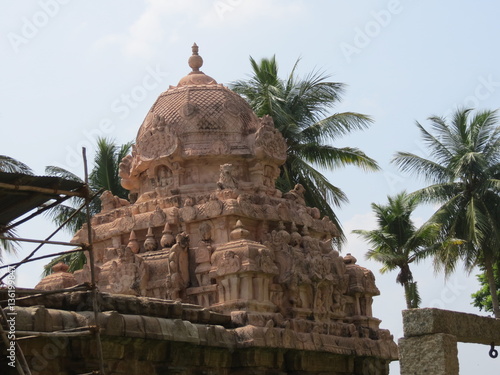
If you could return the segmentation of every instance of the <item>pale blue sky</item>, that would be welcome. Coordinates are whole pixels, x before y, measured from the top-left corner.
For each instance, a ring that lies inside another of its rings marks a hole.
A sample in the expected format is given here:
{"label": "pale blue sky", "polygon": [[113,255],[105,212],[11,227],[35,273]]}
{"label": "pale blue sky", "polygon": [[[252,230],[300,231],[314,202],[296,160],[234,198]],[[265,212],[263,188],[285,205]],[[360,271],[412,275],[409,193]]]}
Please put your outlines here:
{"label": "pale blue sky", "polygon": [[[82,145],[91,148],[96,135],[106,135],[122,144],[133,139],[148,110],[158,95],[190,71],[186,62],[195,41],[205,62],[202,71],[224,84],[246,77],[250,72],[248,57],[260,58],[276,55],[283,75],[287,74],[297,58],[302,57],[298,72],[304,74],[317,67],[332,75],[332,79],[349,85],[338,111],[354,111],[371,115],[375,121],[370,129],[335,141],[336,146],[359,147],[381,164],[383,172],[366,174],[353,168],[325,172],[332,181],[347,193],[351,202],[337,210],[346,231],[374,226],[369,203],[385,203],[386,195],[418,188],[422,182],[401,174],[389,162],[395,151],[411,151],[426,155],[415,125],[416,120],[424,124],[430,115],[445,115],[462,106],[497,109],[500,102],[500,59],[498,46],[500,6],[496,1],[365,0],[361,1],[195,0],[102,1],[52,0],[29,1],[3,0],[0,4],[0,153],[14,157],[30,165],[40,175],[46,165],[63,166],[81,175],[83,167],[79,158]],[[445,285],[442,275],[433,276],[431,262],[414,267],[414,274],[421,288],[423,305],[479,313],[470,304],[469,294],[478,288],[475,277],[457,273]],[[374,270],[382,296],[375,299],[374,314],[383,320],[382,326],[391,329],[396,338],[402,335],[400,312],[404,305],[402,288],[395,284],[396,273],[381,276],[377,271],[379,266],[364,260],[365,244],[351,236],[344,252],[352,252],[358,259],[358,263]],[[469,345],[460,347],[462,373],[491,373],[495,363],[487,355],[487,347]],[[42,262],[19,270],[18,284],[33,287],[41,271]],[[53,228],[43,220],[21,227],[20,234],[27,237],[43,237]],[[421,223],[429,214],[432,208],[422,208],[415,219]],[[25,245],[23,254],[33,248]],[[58,238],[69,239],[64,233]]]}

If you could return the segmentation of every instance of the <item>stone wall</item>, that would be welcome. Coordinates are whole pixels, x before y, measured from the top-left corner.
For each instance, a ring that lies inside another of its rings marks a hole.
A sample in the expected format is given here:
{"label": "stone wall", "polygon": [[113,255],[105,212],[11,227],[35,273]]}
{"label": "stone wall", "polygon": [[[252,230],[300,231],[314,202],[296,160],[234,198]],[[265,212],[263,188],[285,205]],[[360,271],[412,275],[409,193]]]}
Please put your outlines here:
{"label": "stone wall", "polygon": [[[99,315],[103,352],[107,374],[186,374],[318,374],[344,375],[349,374],[378,375],[387,374],[389,361],[397,359],[397,349],[391,339],[371,339],[355,337],[338,337],[318,332],[299,332],[287,322],[268,321],[264,326],[238,325],[242,318],[219,314],[199,306],[151,298],[103,294],[99,298],[102,311]],[[89,292],[73,292],[19,301],[16,311],[16,327],[18,337],[41,332],[52,336],[31,338],[20,341],[24,353],[34,375],[73,374],[90,373],[98,368],[95,339],[92,334],[74,337],[58,337],[56,331],[86,332],[82,328],[95,325]],[[14,374],[15,370],[7,365],[2,347],[0,374]]]}

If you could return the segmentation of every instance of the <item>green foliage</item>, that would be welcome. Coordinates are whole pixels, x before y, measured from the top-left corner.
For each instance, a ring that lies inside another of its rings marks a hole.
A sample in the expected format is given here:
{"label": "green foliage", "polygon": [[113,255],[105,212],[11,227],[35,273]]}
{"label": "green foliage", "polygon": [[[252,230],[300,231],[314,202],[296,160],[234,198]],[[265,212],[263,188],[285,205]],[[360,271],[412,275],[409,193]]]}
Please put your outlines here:
{"label": "green foliage", "polygon": [[417,282],[409,282],[407,285],[407,290],[406,295],[408,296],[407,305],[411,308],[418,308],[421,302],[421,300],[417,287]]}
{"label": "green foliage", "polygon": [[[33,170],[25,164],[15,159],[5,155],[0,155],[0,171],[4,172],[13,173],[20,173],[24,174],[33,175]],[[18,241],[0,239],[0,262],[2,259],[2,253],[5,252],[16,253],[19,245]],[[16,229],[3,230],[0,227],[0,233],[8,237],[16,237]]]}
{"label": "green foliage", "polygon": [[89,176],[89,183],[92,189],[96,191],[102,188],[110,191],[115,195],[124,199],[128,199],[128,191],[121,186],[119,174],[119,165],[121,161],[130,151],[132,146],[131,142],[118,146],[111,140],[103,138],[99,138],[97,141],[97,150],[92,171]]}
{"label": "green foliage", "polygon": [[341,229],[339,222],[331,206],[347,202],[347,197],[343,191],[333,185],[315,168],[333,169],[349,165],[354,165],[367,170],[378,170],[378,164],[357,148],[339,148],[326,144],[354,131],[366,129],[372,121],[368,116],[351,112],[328,114],[340,102],[344,89],[344,84],[326,81],[330,77],[319,71],[313,71],[302,78],[298,77],[296,71],[299,61],[297,60],[290,74],[285,79],[279,78],[277,61],[274,56],[270,59],[265,58],[258,62],[251,57],[252,74],[249,79],[236,81],[230,85],[231,89],[243,96],[258,116],[270,115],[273,119],[275,127],[281,132],[287,143],[287,161],[282,167],[276,187],[284,193],[290,191],[297,184],[302,184],[306,190],[305,198],[308,206],[319,208],[322,214],[328,216]]}
{"label": "green foliage", "polygon": [[[481,287],[479,290],[471,295],[473,299],[472,305],[482,310],[489,312],[493,312],[493,306],[492,299],[487,278],[484,272],[482,274],[478,274],[477,278],[480,283]],[[494,271],[495,283],[497,292],[497,296],[500,300],[500,262],[497,262],[494,266]]]}
{"label": "green foliage", "polygon": [[[92,169],[89,175],[89,186],[92,192],[97,192],[102,189],[111,191],[112,194],[124,199],[128,198],[128,191],[121,186],[119,174],[119,165],[121,161],[130,151],[132,146],[131,142],[118,147],[112,140],[104,138],[97,138],[97,149]],[[47,214],[52,220],[58,226],[65,222],[84,202],[84,198],[75,197],[68,200],[70,204],[61,204],[50,210]],[[51,267],[60,261],[68,263],[70,272],[82,268],[86,261],[85,252],[77,252],[55,258],[45,266],[42,276],[47,276],[52,272]],[[46,167],[46,174],[76,181],[83,182],[81,178],[62,168],[51,166]],[[82,210],[64,227],[70,232],[74,234],[79,230],[86,221],[86,212]],[[100,199],[96,198],[90,202],[90,211],[91,217],[101,211]]]}
{"label": "green foliage", "polygon": [[482,267],[487,277],[496,317],[500,317],[492,267],[499,258],[500,240],[500,130],[497,112],[488,110],[472,113],[470,109],[457,109],[449,122],[445,118],[434,116],[430,118],[432,133],[417,123],[429,151],[430,159],[404,152],[397,153],[393,161],[404,171],[423,177],[432,184],[412,194],[421,202],[438,204],[439,208],[428,221],[440,225],[442,236],[460,246],[446,246],[435,249],[434,258],[437,271],[443,268],[446,274],[454,271],[459,261],[463,262],[466,270],[470,272],[476,266]]}
{"label": "green foliage", "polygon": [[381,273],[399,269],[396,281],[404,287],[407,308],[413,308],[418,307],[420,300],[416,282],[414,282],[412,273],[409,264],[423,260],[433,248],[443,245],[439,242],[439,225],[432,223],[427,223],[417,229],[410,217],[417,206],[417,198],[403,191],[394,197],[388,197],[388,204],[384,205],[372,204],[372,209],[377,217],[378,228],[373,230],[356,230],[352,232],[361,236],[372,248],[367,253],[365,257],[382,263]]}
{"label": "green foliage", "polygon": [[33,175],[33,172],[30,167],[29,167],[25,164],[17,160],[5,155],[0,155],[0,171],[4,172],[13,173],[21,173],[31,175]]}
{"label": "green foliage", "polygon": [[52,267],[60,262],[66,263],[69,267],[67,272],[74,272],[77,270],[82,269],[86,262],[85,252],[81,251],[82,252],[75,252],[73,253],[60,255],[52,259],[48,264],[44,265],[44,270],[42,276],[42,278],[52,273]]}

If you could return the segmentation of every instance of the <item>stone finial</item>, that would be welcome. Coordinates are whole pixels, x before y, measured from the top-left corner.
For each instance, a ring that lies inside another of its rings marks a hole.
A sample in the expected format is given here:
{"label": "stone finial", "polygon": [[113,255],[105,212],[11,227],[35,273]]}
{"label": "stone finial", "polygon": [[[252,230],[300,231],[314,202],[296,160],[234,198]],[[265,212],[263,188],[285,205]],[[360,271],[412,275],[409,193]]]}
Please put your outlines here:
{"label": "stone finial", "polygon": [[55,273],[64,272],[68,272],[69,266],[65,263],[61,261],[56,264],[51,268],[54,274]]}
{"label": "stone finial", "polygon": [[192,56],[188,59],[188,63],[191,68],[192,68],[193,72],[198,72],[201,67],[203,64],[203,60],[201,56],[199,56],[198,52],[199,48],[195,42],[192,47]]}
{"label": "stone finial", "polygon": [[203,59],[198,53],[199,48],[195,42],[192,47],[192,55],[188,58],[188,63],[192,70],[189,74],[181,79],[178,84],[177,87],[193,85],[217,85],[217,82],[212,78],[204,74],[200,69],[203,64]]}
{"label": "stone finial", "polygon": [[353,256],[352,257],[351,253],[348,253],[343,257],[345,265],[346,264],[356,264],[357,259]]}
{"label": "stone finial", "polygon": [[250,233],[249,231],[245,229],[241,221],[239,220],[238,220],[233,230],[232,232],[231,230],[230,236],[231,240],[235,241],[243,239],[247,239],[249,237]]}
{"label": "stone finial", "polygon": [[302,237],[300,233],[299,234],[298,229],[295,223],[296,222],[292,222],[291,227],[291,242],[292,246],[300,246],[300,245],[302,241]]}
{"label": "stone finial", "polygon": [[135,254],[139,253],[140,247],[136,237],[135,231],[131,231],[129,238],[129,243],[128,241],[127,247]]}
{"label": "stone finial", "polygon": [[148,230],[144,244],[144,249],[147,251],[152,251],[157,250],[158,244],[154,236],[153,232],[152,227],[149,227]]}
{"label": "stone finial", "polygon": [[175,238],[168,222],[165,225],[164,229],[162,232],[162,236],[160,240],[160,243],[163,249],[164,248],[171,247],[175,242]]}
{"label": "stone finial", "polygon": [[279,221],[278,226],[278,230],[281,231],[286,229],[284,224],[283,221]]}

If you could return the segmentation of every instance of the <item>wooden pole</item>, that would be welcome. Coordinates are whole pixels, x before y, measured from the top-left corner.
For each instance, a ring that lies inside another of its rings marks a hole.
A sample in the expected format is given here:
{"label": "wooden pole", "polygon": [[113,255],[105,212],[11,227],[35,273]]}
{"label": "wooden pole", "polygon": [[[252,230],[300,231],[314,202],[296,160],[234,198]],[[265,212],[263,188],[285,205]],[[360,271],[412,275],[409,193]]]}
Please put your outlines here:
{"label": "wooden pole", "polygon": [[30,262],[62,255],[69,254],[77,252],[86,251],[88,250],[85,245],[85,249],[81,248],[57,253],[53,253],[38,257],[27,259],[20,262],[10,264],[1,266],[0,265],[0,269],[6,268],[9,267],[16,267],[23,264]]}
{"label": "wooden pole", "polygon": [[100,337],[100,330],[98,318],[99,311],[97,298],[98,296],[95,272],[95,261],[91,226],[90,205],[90,192],[88,176],[88,170],[86,154],[86,150],[83,146],[82,153],[84,164],[84,173],[86,189],[85,201],[87,222],[88,243],[91,279],[93,311],[96,328],[95,332],[97,351],[99,362],[99,370],[101,375],[105,375],[104,366],[101,338]]}
{"label": "wooden pole", "polygon": [[[77,215],[82,209],[86,207],[86,203],[82,205],[69,217],[53,232],[44,240],[47,241],[60,231],[69,221],[73,219],[73,217]],[[20,265],[27,262],[44,244],[45,243],[42,243],[34,249],[31,253],[20,262],[18,264]],[[104,189],[101,189],[93,195],[90,199],[91,200],[98,196],[103,190]],[[0,278],[0,282],[7,276],[9,275],[9,271]]]}
{"label": "wooden pole", "polygon": [[66,197],[61,197],[55,200],[55,202],[51,203],[51,204],[38,209],[37,211],[22,219],[13,223],[9,223],[7,227],[3,228],[3,231],[8,231],[27,221],[56,206],[60,204],[70,198],[72,197],[68,196],[64,196]]}
{"label": "wooden pole", "polygon": [[84,331],[76,332],[50,332],[28,331],[16,331],[16,335],[22,336],[16,339],[18,341],[26,339],[30,339],[40,337],[75,337],[88,336],[94,334],[89,330]]}
{"label": "wooden pole", "polygon": [[[15,349],[16,357],[15,361],[16,369],[19,375],[31,375],[31,373],[26,361],[26,360],[20,347],[16,339],[15,344]],[[10,346],[10,341],[7,336],[4,330],[1,321],[0,324],[0,335],[5,344],[7,351]],[[7,325],[7,317],[4,310],[0,306],[0,311],[2,319]]]}
{"label": "wooden pole", "polygon": [[13,237],[8,237],[0,235],[0,239],[7,240],[18,241],[22,242],[35,243],[66,246],[74,246],[72,247],[78,246],[84,248],[85,248],[85,244],[74,243],[58,241],[54,241],[42,240],[32,239]]}
{"label": "wooden pole", "polygon": [[83,197],[83,193],[80,191],[73,191],[54,189],[23,185],[19,185],[3,183],[0,183],[0,188],[11,190],[22,191],[28,191],[37,192],[50,195],[59,195],[76,196]]}

